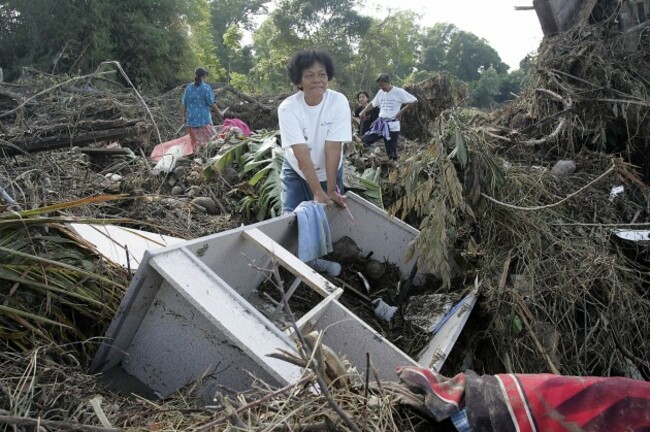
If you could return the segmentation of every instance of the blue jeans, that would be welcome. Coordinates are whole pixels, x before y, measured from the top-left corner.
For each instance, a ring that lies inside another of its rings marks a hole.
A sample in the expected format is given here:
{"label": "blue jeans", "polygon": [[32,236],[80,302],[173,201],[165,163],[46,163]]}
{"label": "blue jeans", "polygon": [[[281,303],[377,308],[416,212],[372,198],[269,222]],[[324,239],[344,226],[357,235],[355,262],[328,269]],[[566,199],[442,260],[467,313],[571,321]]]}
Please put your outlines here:
{"label": "blue jeans", "polygon": [[[282,192],[281,196],[282,202],[282,214],[291,213],[301,202],[314,200],[314,196],[307,183],[291,166],[285,159],[282,168],[281,178],[282,186]],[[337,171],[337,184],[342,195],[344,193],[342,176],[343,172],[343,166]],[[319,182],[324,191],[327,191],[327,181]]]}
{"label": "blue jeans", "polygon": [[390,159],[397,160],[397,144],[399,136],[399,131],[390,131],[390,140],[387,140],[381,135],[373,133],[366,135],[362,136],[362,141],[366,147],[371,145],[383,137],[387,154]]}

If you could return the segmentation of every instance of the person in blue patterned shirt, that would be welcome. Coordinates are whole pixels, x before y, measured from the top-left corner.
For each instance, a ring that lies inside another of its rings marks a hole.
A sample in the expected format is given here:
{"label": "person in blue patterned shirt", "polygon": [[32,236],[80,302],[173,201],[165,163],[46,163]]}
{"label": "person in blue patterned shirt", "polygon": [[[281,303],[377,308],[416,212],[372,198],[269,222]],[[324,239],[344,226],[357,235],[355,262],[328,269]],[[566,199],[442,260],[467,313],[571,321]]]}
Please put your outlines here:
{"label": "person in blue patterned shirt", "polygon": [[199,67],[195,71],[195,75],[194,82],[187,85],[182,98],[183,107],[182,112],[183,124],[188,127],[191,144],[194,150],[206,143],[217,134],[214,126],[210,110],[213,109],[221,119],[222,115],[217,106],[215,97],[211,87],[206,81],[209,74],[205,68]]}

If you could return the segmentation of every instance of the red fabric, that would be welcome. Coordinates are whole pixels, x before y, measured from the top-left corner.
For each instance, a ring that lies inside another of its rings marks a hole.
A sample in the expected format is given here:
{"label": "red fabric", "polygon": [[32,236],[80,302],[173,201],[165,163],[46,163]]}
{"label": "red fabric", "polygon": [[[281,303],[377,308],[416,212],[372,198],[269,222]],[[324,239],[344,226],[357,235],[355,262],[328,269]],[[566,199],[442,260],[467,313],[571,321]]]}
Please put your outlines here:
{"label": "red fabric", "polygon": [[191,140],[190,135],[185,135],[176,139],[159,144],[154,147],[150,156],[154,161],[159,161],[167,151],[171,148],[176,146],[180,146],[182,150],[184,155],[188,155],[193,154],[194,150],[191,144]]}
{"label": "red fabric", "polygon": [[614,377],[579,377],[544,374],[504,374],[479,376],[472,372],[447,378],[428,369],[408,366],[398,368],[397,372],[402,382],[412,389],[425,394],[425,404],[435,419],[439,421],[449,417],[461,409],[466,409],[468,421],[474,432],[486,431],[551,432],[578,431],[589,432],[631,431],[650,431],[650,382]]}

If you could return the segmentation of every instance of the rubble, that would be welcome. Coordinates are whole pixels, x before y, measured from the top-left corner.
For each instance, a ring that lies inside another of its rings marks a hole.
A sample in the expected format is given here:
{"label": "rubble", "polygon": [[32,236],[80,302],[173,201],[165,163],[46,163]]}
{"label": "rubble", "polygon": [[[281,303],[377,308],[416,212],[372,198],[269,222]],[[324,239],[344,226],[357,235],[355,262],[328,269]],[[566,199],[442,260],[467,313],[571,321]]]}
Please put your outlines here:
{"label": "rubble", "polygon": [[[417,267],[404,268],[396,281],[390,267],[400,259],[383,257],[384,239],[370,249],[356,247],[344,254],[352,266],[332,280],[343,287],[342,303],[384,336],[393,337],[391,326],[402,326],[394,342],[410,357],[452,375],[470,366],[480,374],[557,372],[567,375],[625,376],[650,379],[647,317],[650,312],[647,293],[650,158],[647,96],[650,92],[647,32],[620,30],[615,19],[607,19],[612,2],[598,1],[575,25],[546,38],[530,72],[530,86],[511,104],[479,118],[466,119],[455,106],[464,90],[442,76],[408,89],[420,98],[419,108],[405,114],[411,133],[402,143],[400,167],[390,166],[381,155],[354,150],[349,153],[351,164],[360,174],[371,167],[380,178],[382,204],[394,214],[396,224],[403,220],[420,229],[417,239],[401,244],[419,258]],[[224,140],[180,160],[172,172],[153,175],[153,164],[144,157],[160,140],[145,106],[129,90],[111,86],[91,95],[58,85],[61,79],[31,71],[37,85],[0,86],[0,107],[11,114],[1,117],[3,150],[9,157],[0,172],[3,212],[0,228],[31,229],[11,233],[12,243],[0,251],[26,244],[22,239],[38,238],[39,251],[56,252],[71,239],[55,218],[106,220],[184,239],[199,238],[268,217],[273,202],[259,207],[262,181],[252,185],[250,165],[266,159],[277,161],[278,153],[264,153],[264,159],[241,158],[270,143],[268,134]],[[160,402],[159,408],[140,400],[128,404],[80,372],[94,350],[71,331],[47,322],[37,323],[34,340],[21,339],[24,316],[10,323],[12,349],[25,351],[28,358],[3,350],[1,384],[32,404],[37,417],[59,410],[72,422],[97,425],[96,413],[64,389],[63,384],[80,387],[86,401],[105,391],[102,408],[113,424],[156,429],[179,419],[208,428],[242,423],[268,428],[279,419],[296,424],[334,428],[344,423],[324,394],[311,391],[319,382],[313,369],[303,369],[296,382],[278,389],[253,378],[250,393],[236,395],[222,389],[211,408],[199,409],[199,384],[177,387],[179,397]],[[411,430],[414,423],[430,427],[423,418],[399,404],[421,400],[393,382],[382,382],[357,371],[368,370],[369,359],[339,359],[350,373],[343,380],[334,360],[322,375],[331,385],[331,396],[359,423],[373,430]],[[255,128],[275,128],[275,107],[284,95],[251,97],[226,86],[219,90],[221,108]],[[427,299],[453,299],[458,310],[444,315],[466,330],[452,335],[454,351],[426,350],[427,340],[416,333],[437,319],[414,310]],[[126,287],[127,274],[92,255],[74,266],[118,282],[114,291],[98,290],[103,307],[91,328],[92,336],[100,336]],[[179,88],[158,99],[144,99],[162,139],[176,138]],[[71,312],[37,290],[24,291],[25,278],[40,277],[43,263],[38,263],[39,272],[12,275],[10,301],[34,299],[62,317],[78,316],[79,307]],[[12,211],[37,211],[45,204],[78,201],[106,189],[126,196],[89,200],[86,206],[52,206],[37,218],[11,219]],[[102,154],[98,137],[111,141],[110,132],[135,154]],[[397,309],[388,324],[377,318],[371,301],[378,298]],[[38,378],[32,398],[15,390],[25,371]],[[94,151],[69,151],[71,134],[60,125],[79,127],[75,145]],[[68,112],[52,109],[68,97],[75,109]],[[384,275],[364,268],[370,261],[386,267]],[[291,305],[314,302],[298,294],[291,297]],[[209,257],[213,249],[197,247],[193,254]],[[378,292],[376,285],[390,281],[395,289]],[[305,367],[307,362],[302,354],[287,358]],[[93,281],[85,277],[74,281],[83,290]],[[39,106],[30,98],[47,89]],[[558,160],[569,168],[558,175]],[[426,273],[410,274],[414,268],[426,269]],[[362,217],[356,223],[373,224]]]}

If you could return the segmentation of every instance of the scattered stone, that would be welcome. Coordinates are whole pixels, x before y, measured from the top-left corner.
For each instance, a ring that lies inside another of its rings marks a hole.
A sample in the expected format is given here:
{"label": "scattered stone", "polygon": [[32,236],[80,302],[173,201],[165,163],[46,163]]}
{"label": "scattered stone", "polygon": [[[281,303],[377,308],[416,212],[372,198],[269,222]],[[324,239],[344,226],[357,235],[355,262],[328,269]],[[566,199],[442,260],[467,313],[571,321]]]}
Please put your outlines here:
{"label": "scattered stone", "polygon": [[184,188],[181,186],[177,185],[173,187],[171,191],[171,195],[176,196],[183,195],[184,192]]}
{"label": "scattered stone", "polygon": [[230,185],[234,185],[238,183],[239,183],[239,176],[238,171],[231,167],[226,167],[221,171],[221,175],[226,182]]}
{"label": "scattered stone", "polygon": [[572,175],[576,170],[576,166],[575,161],[571,160],[559,160],[551,170],[552,175],[559,178],[564,177],[568,177]]}
{"label": "scattered stone", "polygon": [[191,200],[191,204],[204,210],[206,213],[216,215],[214,214],[219,214],[219,209],[216,203],[212,198],[206,197],[198,197]]}
{"label": "scattered stone", "polygon": [[376,281],[381,279],[385,275],[386,267],[385,263],[380,262],[372,259],[367,262],[364,273],[371,279]]}
{"label": "scattered stone", "polygon": [[201,190],[200,186],[193,185],[192,187],[191,185],[187,191],[187,196],[191,198],[197,197],[200,195],[201,191]]}
{"label": "scattered stone", "polygon": [[336,261],[346,264],[358,260],[360,255],[361,251],[355,241],[349,237],[343,236],[333,244],[333,255]]}
{"label": "scattered stone", "polygon": [[187,175],[188,169],[186,166],[177,166],[174,170],[173,172],[175,176],[179,178],[183,178]]}

